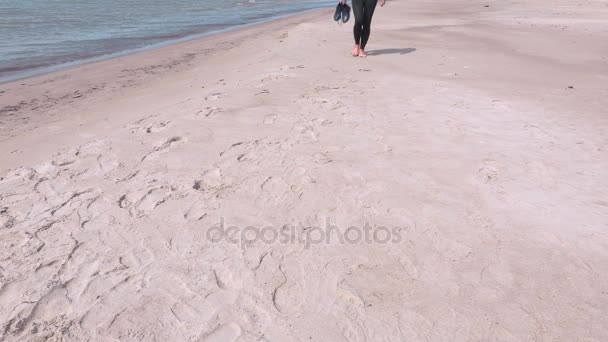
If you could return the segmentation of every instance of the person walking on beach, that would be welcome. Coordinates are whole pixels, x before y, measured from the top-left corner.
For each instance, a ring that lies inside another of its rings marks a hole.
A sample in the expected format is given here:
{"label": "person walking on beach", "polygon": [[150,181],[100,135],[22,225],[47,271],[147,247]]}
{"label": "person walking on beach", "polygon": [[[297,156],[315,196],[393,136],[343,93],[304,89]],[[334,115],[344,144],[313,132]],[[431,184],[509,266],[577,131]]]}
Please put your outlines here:
{"label": "person walking on beach", "polygon": [[355,21],[353,30],[354,34],[355,44],[352,54],[355,57],[366,57],[365,48],[369,38],[371,30],[371,23],[373,14],[378,1],[380,1],[380,6],[383,7],[387,0],[352,0],[352,5]]}

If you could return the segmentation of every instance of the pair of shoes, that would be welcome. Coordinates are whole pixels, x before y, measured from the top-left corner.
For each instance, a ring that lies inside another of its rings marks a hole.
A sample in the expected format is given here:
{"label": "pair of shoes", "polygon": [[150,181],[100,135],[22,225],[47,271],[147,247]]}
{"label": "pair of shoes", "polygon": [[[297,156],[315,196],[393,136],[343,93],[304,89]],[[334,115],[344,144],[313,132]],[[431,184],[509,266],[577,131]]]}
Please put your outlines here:
{"label": "pair of shoes", "polygon": [[334,15],[334,21],[338,21],[342,20],[343,23],[345,23],[349,20],[350,16],[350,7],[345,3],[340,2],[337,6]]}

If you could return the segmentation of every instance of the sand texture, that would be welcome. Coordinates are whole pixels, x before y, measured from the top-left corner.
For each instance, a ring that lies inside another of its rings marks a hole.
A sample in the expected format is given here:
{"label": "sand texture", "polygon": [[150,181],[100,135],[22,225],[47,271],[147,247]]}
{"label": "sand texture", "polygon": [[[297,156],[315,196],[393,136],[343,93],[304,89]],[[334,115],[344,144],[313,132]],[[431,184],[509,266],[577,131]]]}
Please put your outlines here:
{"label": "sand texture", "polygon": [[[608,5],[607,1],[537,0],[499,1],[455,0],[399,0],[376,10],[366,59],[350,57],[352,26],[333,23],[329,8],[236,31],[15,82],[0,85],[0,341],[608,341]],[[212,235],[220,221],[242,233],[249,225],[298,238],[284,241]],[[369,241],[339,241],[352,225],[383,233]],[[336,234],[330,241],[316,242],[328,223]]]}

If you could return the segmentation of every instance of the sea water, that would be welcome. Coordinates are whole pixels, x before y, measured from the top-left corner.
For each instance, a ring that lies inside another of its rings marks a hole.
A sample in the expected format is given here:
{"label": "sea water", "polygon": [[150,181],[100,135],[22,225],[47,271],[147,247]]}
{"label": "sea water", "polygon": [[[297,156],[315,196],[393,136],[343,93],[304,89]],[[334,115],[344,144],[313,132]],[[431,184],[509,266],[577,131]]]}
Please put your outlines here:
{"label": "sea water", "polygon": [[321,0],[0,0],[0,81],[15,79],[31,74],[83,61],[132,51],[166,42],[224,30],[298,12],[331,5],[335,1]]}

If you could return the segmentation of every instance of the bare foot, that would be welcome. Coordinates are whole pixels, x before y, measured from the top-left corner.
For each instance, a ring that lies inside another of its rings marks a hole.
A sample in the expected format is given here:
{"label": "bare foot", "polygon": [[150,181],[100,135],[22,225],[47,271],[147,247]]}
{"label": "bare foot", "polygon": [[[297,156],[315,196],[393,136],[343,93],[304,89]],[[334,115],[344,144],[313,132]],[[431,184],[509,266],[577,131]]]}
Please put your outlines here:
{"label": "bare foot", "polygon": [[351,53],[353,57],[355,57],[359,56],[360,50],[359,45],[355,45],[355,46]]}
{"label": "bare foot", "polygon": [[362,58],[366,58],[367,56],[363,49],[360,49],[358,55],[358,56]]}

